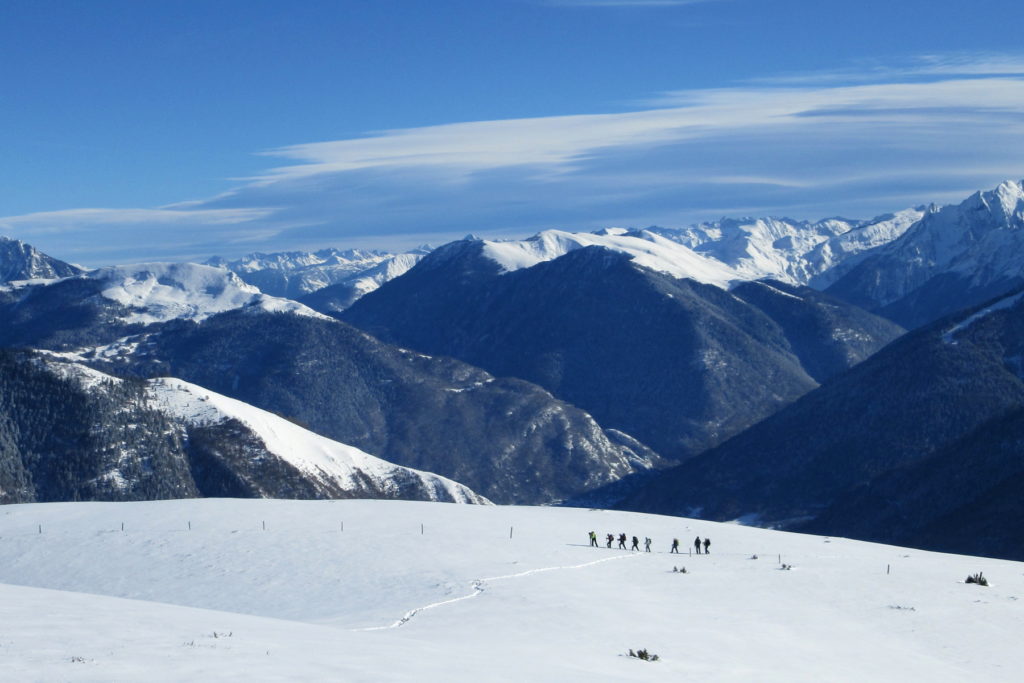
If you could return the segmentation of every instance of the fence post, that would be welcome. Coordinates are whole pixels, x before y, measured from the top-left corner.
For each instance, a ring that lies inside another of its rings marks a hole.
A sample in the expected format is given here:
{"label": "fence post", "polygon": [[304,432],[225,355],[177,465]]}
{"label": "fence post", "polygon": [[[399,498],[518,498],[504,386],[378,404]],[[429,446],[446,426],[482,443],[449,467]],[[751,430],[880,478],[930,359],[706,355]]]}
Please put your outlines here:
{"label": "fence post", "polygon": [[509,539],[512,539],[513,535],[513,531],[514,527],[510,526],[510,530]]}

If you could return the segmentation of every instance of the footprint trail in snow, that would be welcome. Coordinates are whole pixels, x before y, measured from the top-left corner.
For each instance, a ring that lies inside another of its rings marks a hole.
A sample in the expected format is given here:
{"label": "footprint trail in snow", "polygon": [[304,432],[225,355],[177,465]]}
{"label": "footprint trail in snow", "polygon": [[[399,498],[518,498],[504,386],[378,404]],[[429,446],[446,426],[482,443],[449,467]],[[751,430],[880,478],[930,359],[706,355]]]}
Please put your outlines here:
{"label": "footprint trail in snow", "polygon": [[352,629],[356,631],[371,631],[393,629],[403,626],[420,613],[424,611],[474,598],[478,596],[484,592],[488,583],[498,581],[520,578],[534,574],[555,571],[584,568],[606,562],[641,556],[635,554],[605,558],[576,565],[547,567],[528,570],[518,573],[473,580],[471,584],[471,592],[463,596],[430,604],[410,610],[398,620],[390,625]]}

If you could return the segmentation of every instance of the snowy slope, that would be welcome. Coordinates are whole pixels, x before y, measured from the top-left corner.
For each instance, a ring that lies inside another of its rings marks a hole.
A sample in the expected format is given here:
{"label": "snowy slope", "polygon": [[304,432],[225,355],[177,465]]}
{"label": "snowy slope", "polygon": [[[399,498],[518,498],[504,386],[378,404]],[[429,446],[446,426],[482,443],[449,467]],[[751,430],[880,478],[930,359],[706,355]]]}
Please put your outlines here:
{"label": "snowy slope", "polygon": [[259,438],[270,455],[278,457],[309,477],[331,487],[346,490],[373,489],[398,498],[404,490],[414,489],[426,491],[429,500],[464,503],[487,504],[488,500],[458,483],[435,474],[399,466],[368,454],[354,447],[325,438],[271,413],[181,380],[172,378],[160,378],[147,381],[147,389],[154,407],[191,425],[210,425],[232,420],[240,421]]}
{"label": "snowy slope", "polygon": [[251,306],[264,311],[290,312],[295,314],[319,317],[323,316],[296,302],[266,295],[256,288],[245,283],[236,274],[218,268],[188,263],[147,263],[101,268],[84,276],[101,283],[103,297],[124,305],[132,310],[124,321],[131,323],[154,323],[177,319],[201,320],[220,312]]}
{"label": "snowy slope", "polygon": [[217,257],[208,260],[206,264],[228,269],[237,274],[246,282],[271,295],[296,299],[330,286],[345,285],[353,289],[353,294],[358,297],[374,289],[384,282],[400,275],[413,266],[431,248],[424,246],[410,252],[398,254],[375,250],[348,249],[344,251],[332,248],[311,252],[253,253],[236,260],[228,260]]}
{"label": "snowy slope", "polygon": [[[674,518],[578,509],[486,507],[374,501],[307,502],[199,500],[150,503],[17,505],[0,509],[0,642],[5,676],[13,680],[666,681],[1017,681],[1024,664],[1024,652],[1018,646],[1024,578],[1021,564]],[[651,554],[586,547],[586,533],[591,530],[653,537]],[[695,535],[712,537],[711,556],[688,556],[687,548]],[[963,584],[965,576],[981,571],[991,582],[989,588]],[[643,647],[660,657],[647,663],[624,655]],[[666,552],[673,536],[683,540],[683,555]]]}
{"label": "snowy slope", "polygon": [[573,250],[590,246],[599,246],[630,255],[637,264],[680,278],[689,278],[724,288],[734,281],[746,278],[726,265],[698,254],[685,246],[652,233],[636,234],[607,229],[601,233],[571,233],[550,229],[526,240],[484,241],[483,254],[500,265],[505,272],[528,268],[541,262],[553,260]]}
{"label": "snowy slope", "polygon": [[[220,466],[231,470],[234,476],[253,479],[257,490],[276,491],[277,479],[287,476],[293,468],[310,487],[304,490],[325,498],[364,497],[419,500],[489,505],[488,500],[461,484],[435,474],[393,464],[348,445],[323,437],[271,413],[176,378],[158,378],[144,381],[145,399],[149,407],[169,416],[181,429],[187,440],[195,440],[197,434],[189,429],[233,425],[224,436],[207,428],[206,442],[219,437],[223,443],[214,442],[213,453],[243,449],[240,462],[222,458]],[[83,365],[53,360],[42,364],[51,372],[74,380],[89,392],[102,392],[105,386],[123,381]],[[127,481],[132,460],[126,453],[106,476],[112,480]],[[268,461],[278,461],[289,467],[282,473],[281,467],[268,467]],[[68,356],[54,353],[49,356],[55,359]]]}

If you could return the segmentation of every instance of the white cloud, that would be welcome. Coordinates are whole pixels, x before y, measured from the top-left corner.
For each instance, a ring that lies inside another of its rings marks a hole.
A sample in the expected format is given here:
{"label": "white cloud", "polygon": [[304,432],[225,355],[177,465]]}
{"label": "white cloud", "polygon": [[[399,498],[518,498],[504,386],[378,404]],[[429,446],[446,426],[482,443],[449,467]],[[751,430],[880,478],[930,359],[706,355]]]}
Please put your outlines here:
{"label": "white cloud", "polygon": [[872,60],[862,60],[856,65],[841,69],[813,72],[806,72],[753,79],[753,83],[778,86],[783,85],[802,86],[885,81],[889,82],[926,79],[987,76],[1024,76],[1024,55],[991,53],[960,53],[956,54],[919,55],[900,63],[889,63]]}
{"label": "white cloud", "polygon": [[158,257],[328,246],[404,246],[468,232],[530,232],[548,227],[591,229],[608,225],[679,224],[743,212],[817,218],[826,215],[866,216],[904,208],[903,197],[913,197],[912,204],[942,201],[1024,175],[1019,150],[1024,148],[1024,58],[994,55],[921,57],[910,65],[888,67],[895,80],[848,82],[818,74],[801,81],[665,93],[645,109],[623,113],[470,122],[381,132],[364,137],[293,145],[263,153],[281,162],[256,178],[242,179],[233,191],[209,199],[179,203],[159,209],[76,210],[0,218],[0,230],[33,242],[46,238],[55,256],[111,260],[129,252],[137,230],[136,250]]}

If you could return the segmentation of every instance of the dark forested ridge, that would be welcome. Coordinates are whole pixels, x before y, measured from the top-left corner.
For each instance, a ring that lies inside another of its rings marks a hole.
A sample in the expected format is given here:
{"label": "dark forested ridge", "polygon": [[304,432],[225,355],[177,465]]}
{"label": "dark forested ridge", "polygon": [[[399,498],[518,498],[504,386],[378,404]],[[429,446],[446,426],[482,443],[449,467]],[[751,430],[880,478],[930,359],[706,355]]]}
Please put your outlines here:
{"label": "dark forested ridge", "polygon": [[599,247],[580,248],[554,260],[509,273],[501,273],[498,264],[482,255],[483,242],[465,241],[438,248],[407,273],[356,302],[341,317],[383,339],[427,353],[450,355],[499,375],[520,377],[545,387],[557,397],[587,410],[603,425],[634,435],[665,456],[685,459],[755,423],[815,387],[817,382],[861,360],[903,332],[896,325],[812,290],[773,283],[748,283],[731,292],[692,280],[676,278],[634,265],[629,256]]}
{"label": "dark forested ridge", "polygon": [[480,500],[464,490],[458,491],[432,475],[399,469],[369,474],[354,466],[343,478],[307,468],[301,469],[269,450],[255,429],[234,418],[210,422],[184,420],[157,408],[143,381],[103,376],[76,365],[57,362],[24,352],[0,351],[0,499],[1,503],[89,500],[148,500],[190,497],[352,498],[357,497],[450,501],[457,497],[475,502]]}
{"label": "dark forested ridge", "polygon": [[87,500],[143,500],[199,496],[200,492],[190,477],[184,431],[159,412],[146,407],[140,382],[107,382],[95,391],[86,391],[76,381],[59,377],[35,364],[28,354],[0,350],[0,502]]}
{"label": "dark forested ridge", "polygon": [[0,347],[23,347],[57,349],[67,349],[105,344],[142,330],[144,325],[126,323],[123,319],[128,310],[122,305],[101,295],[102,283],[88,278],[70,278],[52,284],[0,292]]}
{"label": "dark forested ridge", "polygon": [[860,365],[842,374],[783,410],[700,457],[667,472],[624,502],[624,507],[673,514],[695,513],[710,519],[733,519],[748,515],[762,523],[779,523],[828,533],[936,547],[936,530],[950,526],[955,516],[961,545],[942,547],[961,552],[978,552],[961,542],[967,538],[999,538],[1005,549],[1019,518],[981,514],[992,506],[1014,507],[1011,499],[995,496],[1019,476],[1019,412],[1024,405],[1024,391],[1020,359],[1024,353],[1024,309],[1020,302],[975,318],[972,310],[940,321],[899,340]]}
{"label": "dark forested ridge", "polygon": [[292,315],[235,311],[213,317],[201,323],[173,322],[149,337],[146,347],[119,369],[143,376],[172,375],[276,413],[324,435],[400,465],[431,471],[459,481],[497,502],[555,502],[611,482],[660,461],[654,453],[627,436],[605,431],[583,411],[557,400],[541,388],[519,379],[497,377],[455,360],[425,356],[382,343],[345,323]]}

